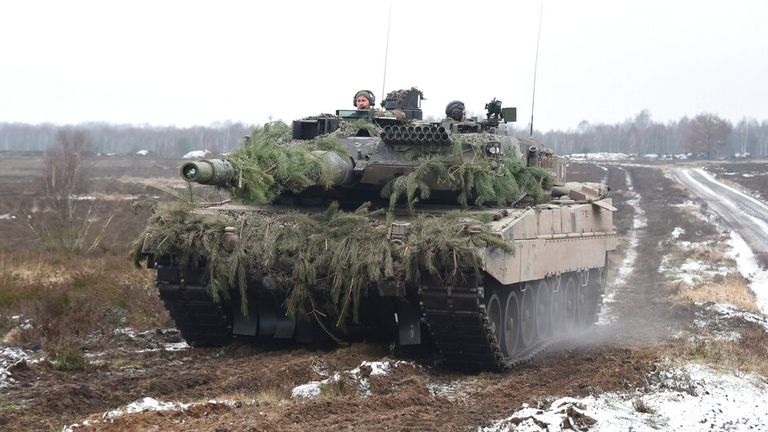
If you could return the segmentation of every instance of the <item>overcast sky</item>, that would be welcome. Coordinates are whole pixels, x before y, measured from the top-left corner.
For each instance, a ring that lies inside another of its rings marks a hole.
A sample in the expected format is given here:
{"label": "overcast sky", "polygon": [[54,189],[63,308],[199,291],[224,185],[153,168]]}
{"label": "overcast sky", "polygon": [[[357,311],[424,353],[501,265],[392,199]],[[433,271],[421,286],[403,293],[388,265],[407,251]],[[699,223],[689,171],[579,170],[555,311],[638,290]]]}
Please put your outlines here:
{"label": "overcast sky", "polygon": [[[352,107],[353,94],[359,89],[370,89],[381,99],[389,1],[129,1],[43,1],[25,0],[0,3],[0,122],[54,123],[67,124],[94,121],[121,123],[187,126],[229,120],[260,124],[272,118],[285,120]],[[575,129],[580,121],[615,123],[648,109],[654,120],[663,122],[710,111],[736,122],[744,116],[768,120],[768,1],[554,1],[544,1],[535,107],[536,129]],[[480,113],[493,96],[518,109],[519,124],[524,127],[530,115],[540,1],[393,1],[385,90],[416,86],[425,93],[424,114],[442,117],[445,104],[454,99],[464,100],[469,111]]]}

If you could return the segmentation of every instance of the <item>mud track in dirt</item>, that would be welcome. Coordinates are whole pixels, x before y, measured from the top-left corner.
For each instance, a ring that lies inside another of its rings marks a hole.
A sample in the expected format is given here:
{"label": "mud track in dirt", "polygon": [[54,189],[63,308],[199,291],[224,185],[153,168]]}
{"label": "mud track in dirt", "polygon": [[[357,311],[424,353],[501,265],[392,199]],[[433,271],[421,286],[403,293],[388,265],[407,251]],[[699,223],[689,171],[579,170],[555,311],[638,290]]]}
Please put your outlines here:
{"label": "mud track in dirt", "polygon": [[[606,179],[613,192],[616,215],[615,224],[624,237],[636,235],[632,268],[620,286],[613,286],[612,301],[606,306],[611,318],[580,339],[556,346],[530,362],[504,373],[459,374],[433,367],[430,355],[404,356],[378,344],[361,344],[335,350],[313,350],[235,345],[223,349],[139,352],[133,340],[126,339],[99,357],[105,359],[99,366],[78,373],[56,371],[43,362],[13,371],[18,383],[6,390],[0,402],[0,430],[59,430],[67,424],[82,423],[72,430],[208,430],[212,431],[353,430],[473,430],[505,416],[525,403],[534,406],[553,397],[572,396],[642,387],[670,336],[689,325],[694,310],[673,306],[657,272],[662,259],[661,244],[677,226],[696,236],[713,229],[702,222],[684,217],[672,205],[689,199],[683,191],[654,168],[573,164],[569,169],[574,180]],[[350,387],[339,386],[313,400],[291,399],[292,387],[325,377],[321,371],[343,371],[358,367],[363,360],[374,361],[393,356],[406,361],[382,376],[369,376],[369,395],[362,395]],[[102,413],[148,396],[163,401],[200,402],[184,411],[143,412],[103,420]],[[632,227],[636,210],[631,203],[638,193],[647,221],[645,227]],[[615,274],[630,246],[625,245],[611,257]],[[159,333],[148,336],[166,342],[178,337],[174,332]],[[237,401],[231,404],[206,403],[210,399]]]}

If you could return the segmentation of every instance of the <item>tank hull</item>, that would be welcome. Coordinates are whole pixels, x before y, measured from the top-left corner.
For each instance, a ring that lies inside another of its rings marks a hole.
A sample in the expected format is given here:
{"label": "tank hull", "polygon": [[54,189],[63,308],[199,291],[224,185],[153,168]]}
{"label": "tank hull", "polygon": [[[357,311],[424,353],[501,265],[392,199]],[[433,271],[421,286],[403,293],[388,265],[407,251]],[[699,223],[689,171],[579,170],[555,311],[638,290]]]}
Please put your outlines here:
{"label": "tank hull", "polygon": [[[612,223],[611,201],[607,198],[593,203],[558,202],[527,208],[486,209],[482,211],[492,220],[484,224],[486,229],[512,246],[512,253],[493,247],[481,248],[482,270],[480,274],[471,273],[449,284],[436,277],[424,277],[417,286],[398,279],[364,288],[358,321],[346,320],[342,333],[308,317],[288,318],[285,295],[273,288],[268,276],[249,277],[246,292],[232,290],[228,298],[213,300],[205,262],[181,265],[174,257],[144,250],[149,266],[157,269],[157,285],[161,298],[185,339],[193,346],[223,346],[238,338],[261,340],[283,339],[304,343],[313,343],[334,338],[346,340],[379,338],[405,345],[429,344],[437,349],[447,367],[466,370],[497,370],[507,368],[530,358],[556,340],[567,338],[572,331],[587,327],[595,321],[604,289],[608,253],[616,248],[617,236]],[[276,211],[278,207],[224,205],[197,210],[204,214],[221,216],[258,211]],[[407,226],[414,216],[400,215],[391,223],[393,227]],[[391,241],[408,242],[407,234],[399,238],[396,230],[391,229]],[[329,290],[320,279],[314,290],[321,293]],[[432,209],[429,213],[439,218],[440,209]]]}

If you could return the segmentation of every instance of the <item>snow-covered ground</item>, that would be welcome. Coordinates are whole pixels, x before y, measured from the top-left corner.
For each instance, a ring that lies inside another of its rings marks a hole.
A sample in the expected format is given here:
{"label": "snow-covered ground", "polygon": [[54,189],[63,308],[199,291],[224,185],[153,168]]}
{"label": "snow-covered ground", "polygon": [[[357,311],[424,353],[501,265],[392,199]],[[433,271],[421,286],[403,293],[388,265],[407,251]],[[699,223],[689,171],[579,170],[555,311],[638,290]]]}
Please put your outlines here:
{"label": "snow-covered ground", "polygon": [[182,156],[183,159],[192,159],[203,158],[210,154],[210,151],[206,150],[195,150],[189,152]]}
{"label": "snow-covered ground", "polygon": [[526,431],[544,431],[549,432],[580,429],[588,426],[590,431],[651,431],[766,430],[768,426],[768,410],[765,405],[768,400],[768,384],[764,378],[754,375],[719,371],[706,366],[692,363],[663,370],[648,378],[653,384],[646,389],[625,393],[608,393],[579,399],[573,398],[558,399],[541,408],[523,407],[508,417],[478,430],[484,432]]}
{"label": "snow-covered ground", "polygon": [[632,158],[629,155],[624,153],[617,153],[600,152],[596,153],[576,153],[563,156],[571,160],[577,160],[581,161],[585,160],[596,161],[607,161],[624,160],[628,160]]}
{"label": "snow-covered ground", "polygon": [[[140,353],[163,351],[171,352],[189,349],[190,347],[183,339],[176,342],[166,342],[158,338],[158,331],[154,330],[138,332],[129,327],[124,328],[119,328],[114,331],[115,336],[122,336],[130,340],[134,343],[145,345],[148,348],[139,348],[134,351]],[[179,333],[174,329],[167,329],[162,332],[169,333]]]}
{"label": "snow-covered ground", "polygon": [[745,279],[749,280],[749,287],[755,295],[758,308],[764,315],[768,315],[768,271],[760,265],[755,255],[743,239],[736,232],[731,232],[731,236],[728,242],[731,248],[728,255],[735,260],[739,271]]}
{"label": "snow-covered ground", "polygon": [[73,432],[88,427],[96,426],[101,423],[109,423],[120,417],[131,414],[147,412],[179,411],[183,411],[187,410],[191,407],[202,405],[214,405],[221,404],[233,407],[239,406],[241,402],[226,400],[209,400],[206,402],[188,403],[172,402],[163,402],[150,397],[146,397],[120,408],[106,412],[97,419],[87,419],[81,422],[63,427],[62,432]]}
{"label": "snow-covered ground", "polygon": [[383,360],[371,362],[365,360],[357,367],[348,371],[337,372],[330,376],[327,372],[321,369],[315,368],[315,372],[323,376],[329,377],[320,381],[313,381],[297,386],[292,389],[292,398],[303,398],[307,399],[320,396],[322,387],[342,382],[347,383],[355,386],[357,393],[363,396],[370,395],[370,383],[367,376],[382,376],[387,375],[392,368],[396,368],[402,365],[407,364],[413,365],[411,362]]}
{"label": "snow-covered ground", "polygon": [[12,369],[20,363],[29,361],[32,357],[31,353],[20,348],[14,347],[0,347],[0,389],[1,389],[15,383],[15,381],[12,376]]}

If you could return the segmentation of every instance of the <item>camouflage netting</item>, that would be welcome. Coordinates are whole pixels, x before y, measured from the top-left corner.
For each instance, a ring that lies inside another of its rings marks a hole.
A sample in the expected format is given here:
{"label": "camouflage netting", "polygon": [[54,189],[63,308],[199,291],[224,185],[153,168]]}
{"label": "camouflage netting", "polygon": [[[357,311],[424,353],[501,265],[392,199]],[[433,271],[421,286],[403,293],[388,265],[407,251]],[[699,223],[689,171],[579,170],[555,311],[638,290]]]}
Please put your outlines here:
{"label": "camouflage netting", "polygon": [[315,150],[333,151],[344,157],[348,156],[337,135],[329,135],[305,142],[291,140],[292,128],[281,122],[273,122],[254,130],[249,140],[227,158],[238,171],[237,185],[231,190],[234,196],[248,202],[263,204],[269,203],[282,193],[289,191],[298,193],[314,185],[330,187],[330,174],[325,171],[320,159],[311,152]]}
{"label": "camouflage netting", "polygon": [[[481,228],[473,234],[466,229],[468,213],[456,212],[437,217],[425,216],[414,219],[406,245],[391,244],[386,238],[389,222],[381,212],[370,211],[367,204],[352,212],[339,211],[337,204],[331,205],[325,212],[312,214],[293,211],[267,214],[255,211],[244,214],[233,214],[228,217],[197,214],[188,204],[178,203],[158,209],[144,232],[134,244],[132,255],[137,267],[143,259],[141,247],[146,246],[157,255],[172,255],[179,267],[205,267],[211,294],[217,301],[228,298],[231,290],[240,290],[242,312],[247,313],[247,280],[263,280],[269,274],[269,285],[280,291],[278,298],[285,298],[285,307],[290,317],[311,316],[321,321],[321,317],[334,317],[336,327],[343,328],[347,317],[357,321],[362,291],[388,280],[417,285],[426,275],[450,284],[473,273],[480,275],[482,262],[479,247],[497,247],[511,254],[512,246]],[[225,250],[224,229],[227,225],[237,227],[239,240],[231,251]]]}
{"label": "camouflage netting", "polygon": [[453,145],[451,154],[427,154],[416,157],[417,165],[413,171],[390,181],[382,190],[382,196],[390,199],[390,209],[394,208],[400,201],[405,200],[411,212],[419,200],[428,199],[431,191],[430,184],[436,182],[458,191],[457,201],[463,208],[472,205],[481,206],[489,202],[502,206],[513,204],[527,194],[537,203],[545,202],[546,198],[543,189],[551,186],[554,177],[543,168],[526,166],[523,161],[514,156],[498,157],[487,156],[485,148],[490,143],[498,143],[498,136],[487,133],[480,134],[458,134],[453,137]]}
{"label": "camouflage netting", "polygon": [[[429,198],[431,185],[436,182],[458,191],[457,202],[464,207],[471,205],[481,206],[487,203],[506,205],[516,203],[526,192],[538,203],[544,201],[543,184],[551,181],[551,174],[538,167],[528,167],[516,157],[495,158],[486,154],[484,146],[499,139],[493,134],[459,134],[453,137],[454,144],[449,154],[418,153],[418,148],[409,156],[416,165],[411,173],[393,179],[382,191],[382,196],[389,199],[391,207],[404,200],[412,211],[417,200]],[[371,136],[378,136],[380,128],[371,122],[360,120],[354,122],[343,122],[339,129],[330,134],[307,141],[291,141],[291,127],[281,122],[274,122],[254,130],[249,140],[227,158],[238,171],[237,183],[232,188],[233,196],[250,203],[264,204],[273,202],[280,194],[288,191],[299,193],[312,186],[331,187],[330,177],[319,157],[312,153],[316,150],[333,151],[345,158],[350,158],[339,138],[359,135],[361,131]]]}

